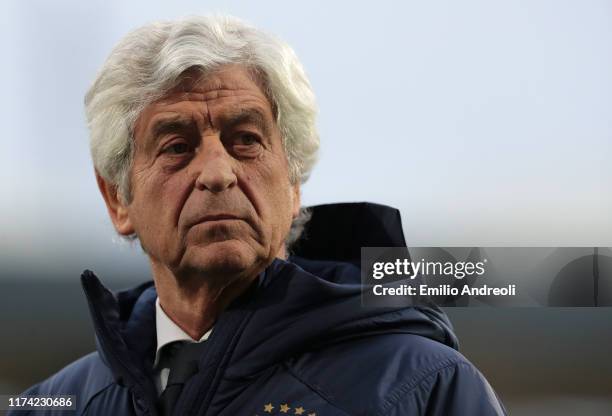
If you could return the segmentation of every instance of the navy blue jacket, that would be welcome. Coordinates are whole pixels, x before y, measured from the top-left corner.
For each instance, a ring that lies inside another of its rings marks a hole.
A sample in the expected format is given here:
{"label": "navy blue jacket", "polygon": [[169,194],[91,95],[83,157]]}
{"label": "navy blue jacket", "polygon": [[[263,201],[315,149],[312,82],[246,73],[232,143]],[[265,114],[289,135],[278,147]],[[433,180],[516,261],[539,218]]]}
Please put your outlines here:
{"label": "navy blue jacket", "polygon": [[[174,415],[242,416],[267,415],[338,416],[357,415],[420,415],[443,416],[504,415],[504,411],[493,391],[479,371],[457,351],[457,341],[446,315],[436,307],[376,308],[361,306],[359,269],[348,263],[294,258],[290,261],[276,260],[256,279],[253,285],[219,316],[199,362],[199,371],[185,385],[175,409]],[[96,331],[97,351],[77,360],[46,380],[30,388],[22,395],[76,395],[77,415],[156,415],[152,365],[156,347],[155,318],[156,291],[152,281],[115,295],[106,289],[92,272],[87,271],[81,276]],[[31,414],[69,414],[50,411],[38,411]],[[15,412],[15,416],[27,413]]]}

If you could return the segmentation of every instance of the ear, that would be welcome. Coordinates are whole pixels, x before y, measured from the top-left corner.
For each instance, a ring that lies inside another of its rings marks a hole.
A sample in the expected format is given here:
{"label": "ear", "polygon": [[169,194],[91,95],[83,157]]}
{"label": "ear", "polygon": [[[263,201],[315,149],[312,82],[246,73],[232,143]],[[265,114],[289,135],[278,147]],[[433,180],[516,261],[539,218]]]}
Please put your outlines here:
{"label": "ear", "polygon": [[123,199],[119,194],[118,186],[110,183],[105,179],[96,171],[95,173],[98,186],[103,197],[109,214],[115,228],[118,233],[124,236],[128,236],[135,233],[134,227],[131,223],[128,213],[128,206],[124,203]]}
{"label": "ear", "polygon": [[297,218],[300,212],[301,202],[300,190],[300,186],[299,182],[293,185],[292,186],[293,201],[292,212],[292,217],[293,219]]}

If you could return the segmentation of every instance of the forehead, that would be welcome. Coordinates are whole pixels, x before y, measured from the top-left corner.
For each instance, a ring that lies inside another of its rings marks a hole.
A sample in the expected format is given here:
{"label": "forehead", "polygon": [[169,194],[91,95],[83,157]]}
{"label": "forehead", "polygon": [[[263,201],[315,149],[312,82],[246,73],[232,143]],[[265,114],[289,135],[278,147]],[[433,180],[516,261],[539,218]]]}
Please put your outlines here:
{"label": "forehead", "polygon": [[200,117],[204,116],[212,119],[217,114],[226,111],[237,112],[244,108],[253,108],[270,117],[274,118],[274,110],[268,98],[263,92],[262,83],[255,74],[244,66],[236,65],[227,65],[205,75],[196,70],[189,70],[181,78],[180,82],[161,98],[151,103],[142,111],[135,124],[134,131],[137,136],[141,133],[145,133],[154,122],[158,118],[178,113],[188,113],[193,117]]}

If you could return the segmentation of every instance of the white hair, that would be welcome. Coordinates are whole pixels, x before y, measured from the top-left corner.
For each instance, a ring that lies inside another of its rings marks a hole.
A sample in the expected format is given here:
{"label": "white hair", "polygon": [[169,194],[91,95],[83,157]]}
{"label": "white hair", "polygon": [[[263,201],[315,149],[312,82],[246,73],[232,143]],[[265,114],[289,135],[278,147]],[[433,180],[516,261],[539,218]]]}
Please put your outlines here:
{"label": "white hair", "polygon": [[[130,180],[133,146],[133,127],[139,115],[147,105],[160,98],[179,83],[186,71],[194,69],[207,73],[227,64],[240,64],[251,70],[261,83],[263,91],[271,102],[282,137],[289,168],[289,180],[294,183],[306,181],[316,161],[319,144],[319,139],[315,123],[317,109],[314,95],[303,68],[292,48],[284,42],[235,18],[227,16],[188,17],[182,20],[154,22],[137,29],[125,36],[111,52],[85,97],[85,109],[90,132],[90,148],[95,169],[103,178],[118,188],[120,197],[127,201],[131,199]],[[305,221],[303,215],[297,223]]]}

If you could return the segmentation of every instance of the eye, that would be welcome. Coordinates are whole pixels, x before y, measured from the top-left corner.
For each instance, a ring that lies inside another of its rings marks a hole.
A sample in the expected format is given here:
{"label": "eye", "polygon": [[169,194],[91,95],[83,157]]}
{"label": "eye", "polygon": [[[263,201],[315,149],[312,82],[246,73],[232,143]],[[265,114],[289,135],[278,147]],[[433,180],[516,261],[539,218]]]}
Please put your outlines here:
{"label": "eye", "polygon": [[250,133],[242,133],[238,135],[236,144],[241,145],[248,146],[256,144],[259,142],[259,138],[254,134]]}
{"label": "eye", "polygon": [[163,149],[163,153],[171,154],[176,155],[184,154],[190,151],[190,146],[188,143],[184,142],[174,142],[167,146]]}
{"label": "eye", "polygon": [[250,132],[239,132],[232,137],[231,144],[231,150],[235,156],[239,157],[248,158],[253,158],[258,156],[261,152],[263,148],[262,145],[262,141],[260,136],[254,133]]}
{"label": "eye", "polygon": [[223,143],[230,154],[239,159],[249,159],[258,157],[265,148],[263,137],[258,133],[248,130],[240,130],[236,131],[229,131],[222,139]]}

